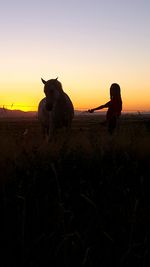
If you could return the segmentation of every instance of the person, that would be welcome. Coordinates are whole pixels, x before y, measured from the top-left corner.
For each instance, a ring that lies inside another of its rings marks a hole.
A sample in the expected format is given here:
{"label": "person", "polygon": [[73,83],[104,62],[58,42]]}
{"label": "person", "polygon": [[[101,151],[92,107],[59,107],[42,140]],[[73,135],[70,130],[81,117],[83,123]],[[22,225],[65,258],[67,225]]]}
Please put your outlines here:
{"label": "person", "polygon": [[106,122],[108,126],[108,130],[111,135],[114,131],[117,125],[118,118],[120,117],[122,109],[122,105],[121,92],[120,86],[116,83],[112,83],[110,87],[110,101],[105,104],[92,109],[89,109],[88,111],[89,113],[93,113],[94,111],[99,110],[104,108],[108,108],[106,115]]}

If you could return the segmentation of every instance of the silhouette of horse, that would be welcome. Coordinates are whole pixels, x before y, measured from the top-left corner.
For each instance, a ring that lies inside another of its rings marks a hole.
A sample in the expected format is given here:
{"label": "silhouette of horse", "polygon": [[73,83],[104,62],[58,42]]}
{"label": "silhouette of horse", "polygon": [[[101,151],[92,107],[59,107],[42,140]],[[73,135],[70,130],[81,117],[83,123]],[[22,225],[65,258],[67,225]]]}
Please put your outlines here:
{"label": "silhouette of horse", "polygon": [[71,123],[74,116],[74,108],[72,103],[68,95],[63,91],[62,84],[57,80],[58,78],[54,79],[51,79],[47,81],[41,79],[44,84],[44,92],[46,97],[41,100],[38,107],[38,118],[41,124],[42,128],[43,134],[48,136],[49,141],[53,138],[56,130],[57,129],[65,127],[66,129],[71,127]]}

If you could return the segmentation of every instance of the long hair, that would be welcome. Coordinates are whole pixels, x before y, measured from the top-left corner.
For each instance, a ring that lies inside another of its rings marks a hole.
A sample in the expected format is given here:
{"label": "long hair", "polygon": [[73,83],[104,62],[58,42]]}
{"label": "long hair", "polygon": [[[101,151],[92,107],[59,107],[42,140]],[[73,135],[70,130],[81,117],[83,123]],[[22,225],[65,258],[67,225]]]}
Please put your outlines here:
{"label": "long hair", "polygon": [[111,98],[116,97],[121,98],[121,91],[120,87],[117,83],[113,83],[110,88],[110,98],[113,99]]}
{"label": "long hair", "polygon": [[122,104],[121,91],[120,87],[117,83],[113,83],[110,88],[110,98],[112,102],[117,107],[115,108],[121,111],[122,109]]}

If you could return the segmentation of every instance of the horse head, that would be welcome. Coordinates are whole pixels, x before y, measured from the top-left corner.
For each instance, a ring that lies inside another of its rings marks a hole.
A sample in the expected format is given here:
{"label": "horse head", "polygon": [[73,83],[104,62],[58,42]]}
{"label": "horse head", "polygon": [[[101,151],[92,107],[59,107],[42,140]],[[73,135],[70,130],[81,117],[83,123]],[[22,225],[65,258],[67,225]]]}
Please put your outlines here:
{"label": "horse head", "polygon": [[60,96],[63,92],[62,86],[60,82],[58,81],[58,77],[55,79],[51,79],[47,81],[46,81],[41,78],[42,81],[44,85],[44,91],[46,98],[46,108],[49,112],[50,111],[52,110],[54,105]]}

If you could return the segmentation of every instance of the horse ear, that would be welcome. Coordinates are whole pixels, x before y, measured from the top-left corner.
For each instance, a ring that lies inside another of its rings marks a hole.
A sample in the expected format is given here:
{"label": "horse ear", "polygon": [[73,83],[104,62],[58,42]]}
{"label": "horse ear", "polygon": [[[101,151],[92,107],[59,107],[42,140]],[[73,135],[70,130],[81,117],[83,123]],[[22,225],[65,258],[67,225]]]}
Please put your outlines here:
{"label": "horse ear", "polygon": [[57,78],[54,80],[58,80],[58,76]]}
{"label": "horse ear", "polygon": [[45,80],[41,78],[41,79],[44,85],[45,83],[46,85],[46,81]]}

